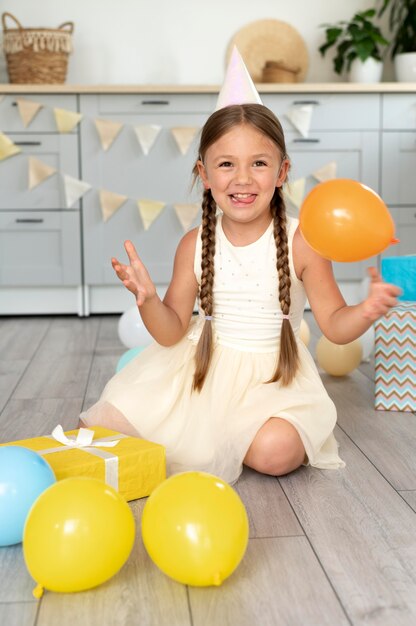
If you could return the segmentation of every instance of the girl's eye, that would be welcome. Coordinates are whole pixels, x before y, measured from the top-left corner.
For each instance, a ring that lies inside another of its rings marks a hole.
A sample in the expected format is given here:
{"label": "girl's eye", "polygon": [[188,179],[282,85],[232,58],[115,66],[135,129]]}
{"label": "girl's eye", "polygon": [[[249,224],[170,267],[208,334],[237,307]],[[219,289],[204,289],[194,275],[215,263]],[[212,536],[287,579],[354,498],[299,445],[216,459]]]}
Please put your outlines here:
{"label": "girl's eye", "polygon": [[264,161],[258,160],[259,161],[255,161],[254,164],[255,167],[264,166],[266,166],[266,163]]}
{"label": "girl's eye", "polygon": [[219,166],[222,167],[231,167],[232,165],[232,163],[227,161],[223,162],[221,162]]}

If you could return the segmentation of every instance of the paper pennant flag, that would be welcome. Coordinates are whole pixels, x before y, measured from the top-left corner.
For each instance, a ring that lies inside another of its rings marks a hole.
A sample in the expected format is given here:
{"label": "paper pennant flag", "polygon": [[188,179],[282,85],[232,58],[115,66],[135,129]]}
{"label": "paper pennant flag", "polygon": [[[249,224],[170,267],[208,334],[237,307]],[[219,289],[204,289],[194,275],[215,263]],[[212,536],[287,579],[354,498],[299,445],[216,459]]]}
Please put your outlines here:
{"label": "paper pennant flag", "polygon": [[23,99],[18,98],[16,100],[18,107],[19,113],[21,117],[24,127],[27,127],[31,122],[35,116],[43,106],[41,103],[30,101]]}
{"label": "paper pennant flag", "polygon": [[128,199],[128,196],[121,195],[108,191],[104,190],[100,190],[99,194],[102,214],[104,222],[107,222],[117,211]]}
{"label": "paper pennant flag", "polygon": [[154,143],[162,128],[161,126],[157,125],[135,125],[134,128],[137,138],[142,149],[144,154],[148,155]]}
{"label": "paper pennant flag", "polygon": [[33,157],[29,157],[29,166],[28,185],[29,191],[51,176],[56,173],[56,169],[37,159]]}
{"label": "paper pennant flag", "polygon": [[198,214],[201,208],[200,204],[196,203],[191,204],[173,204],[177,216],[182,226],[184,231],[186,232]]}
{"label": "paper pennant flag", "polygon": [[305,178],[301,178],[289,183],[285,186],[284,193],[285,197],[296,207],[299,209],[302,203],[304,195],[306,179]]}
{"label": "paper pennant flag", "polygon": [[68,175],[63,175],[64,183],[65,194],[66,208],[70,208],[73,204],[81,198],[85,193],[91,189],[91,185],[80,180],[74,178]]}
{"label": "paper pennant flag", "polygon": [[144,229],[148,230],[154,221],[158,216],[162,210],[165,206],[165,203],[157,201],[151,200],[142,199],[137,202],[137,204],[141,218],[143,222]]}
{"label": "paper pennant flag", "polygon": [[57,108],[53,109],[58,130],[62,133],[67,133],[72,131],[82,118],[82,114],[81,114],[66,110]]}
{"label": "paper pennant flag", "polygon": [[292,124],[300,133],[304,138],[308,137],[310,127],[313,108],[312,105],[303,105],[301,106],[294,106],[290,108],[288,112],[286,112],[286,116]]}
{"label": "paper pennant flag", "polygon": [[328,180],[336,178],[337,168],[337,163],[333,161],[328,163],[322,167],[314,171],[312,174],[313,177],[320,182],[324,182]]}
{"label": "paper pennant flag", "polygon": [[111,145],[123,126],[122,123],[106,120],[95,119],[95,125],[100,138],[101,143],[103,150],[107,150]]}
{"label": "paper pennant flag", "polygon": [[182,155],[186,155],[191,145],[194,138],[199,130],[199,127],[178,127],[170,129],[174,138]]}
{"label": "paper pennant flag", "polygon": [[0,161],[8,158],[21,152],[21,149],[12,142],[7,136],[0,132]]}

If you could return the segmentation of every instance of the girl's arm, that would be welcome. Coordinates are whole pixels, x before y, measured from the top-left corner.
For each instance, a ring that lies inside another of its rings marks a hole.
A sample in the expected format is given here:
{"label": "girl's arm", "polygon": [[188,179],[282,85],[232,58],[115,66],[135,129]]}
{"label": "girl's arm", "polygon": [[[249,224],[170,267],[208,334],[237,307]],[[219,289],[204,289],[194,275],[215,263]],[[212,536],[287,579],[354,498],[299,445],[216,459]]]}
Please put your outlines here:
{"label": "girl's arm", "polygon": [[296,274],[303,282],[312,311],[319,326],[324,335],[331,341],[338,344],[348,343],[361,336],[373,323],[377,319],[386,313],[389,309],[397,304],[397,296],[402,292],[398,287],[384,282],[375,268],[368,268],[371,279],[368,296],[364,301],[356,305],[348,306],[343,297],[334,278],[331,262],[321,257],[306,243],[298,229],[295,234],[293,244]]}
{"label": "girl's arm", "polygon": [[172,279],[163,301],[158,296],[156,288],[130,240],[125,242],[125,247],[129,260],[129,265],[124,265],[114,258],[112,260],[113,267],[118,277],[129,291],[134,294],[144,325],[158,343],[165,346],[170,346],[178,342],[184,335],[188,327],[192,314],[197,294],[198,287],[193,268],[196,241],[198,229],[194,229],[183,237],[176,252]]}

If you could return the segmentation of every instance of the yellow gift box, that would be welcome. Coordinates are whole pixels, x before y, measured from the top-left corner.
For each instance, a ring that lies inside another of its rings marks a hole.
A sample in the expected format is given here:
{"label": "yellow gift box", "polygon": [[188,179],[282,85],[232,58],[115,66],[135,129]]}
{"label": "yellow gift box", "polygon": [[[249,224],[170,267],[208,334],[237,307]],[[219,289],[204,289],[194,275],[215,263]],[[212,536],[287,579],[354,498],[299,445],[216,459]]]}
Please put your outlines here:
{"label": "yellow gift box", "polygon": [[129,436],[101,427],[92,427],[64,432],[59,425],[53,432],[53,436],[46,436],[0,444],[26,447],[39,453],[49,464],[53,470],[57,480],[78,476],[82,476],[100,479],[111,485],[128,501],[147,496],[166,478],[165,448],[161,445],[138,438]]}

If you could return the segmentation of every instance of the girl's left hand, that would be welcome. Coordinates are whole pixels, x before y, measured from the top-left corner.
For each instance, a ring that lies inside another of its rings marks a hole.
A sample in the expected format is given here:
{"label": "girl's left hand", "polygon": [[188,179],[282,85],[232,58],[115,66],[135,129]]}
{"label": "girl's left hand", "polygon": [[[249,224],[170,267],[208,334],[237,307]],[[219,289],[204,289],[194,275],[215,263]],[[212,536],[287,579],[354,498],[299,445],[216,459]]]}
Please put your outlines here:
{"label": "girl's left hand", "polygon": [[367,269],[371,280],[368,297],[363,302],[363,313],[364,317],[373,321],[374,321],[388,312],[388,310],[398,304],[397,297],[403,291],[395,285],[384,282],[381,276],[374,266]]}

